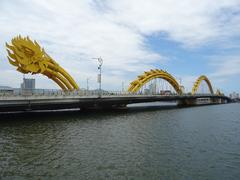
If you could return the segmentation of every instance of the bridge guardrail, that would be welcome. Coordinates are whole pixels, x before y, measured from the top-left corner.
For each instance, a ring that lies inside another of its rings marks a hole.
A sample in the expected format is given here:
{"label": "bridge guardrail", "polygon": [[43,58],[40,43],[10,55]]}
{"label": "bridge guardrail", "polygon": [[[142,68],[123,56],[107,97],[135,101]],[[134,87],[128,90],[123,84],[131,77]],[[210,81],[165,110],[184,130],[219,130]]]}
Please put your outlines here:
{"label": "bridge guardrail", "polygon": [[[5,99],[9,97],[13,98],[14,97],[36,97],[34,98],[43,97],[89,97],[99,97],[99,91],[95,90],[84,90],[70,91],[54,90],[56,89],[51,90],[47,90],[43,89],[41,90],[37,89],[39,90],[21,91],[15,91],[12,93],[0,93],[0,99]],[[167,94],[162,94],[158,93],[150,94],[143,93],[141,92],[135,93],[124,91],[102,91],[101,96],[105,96],[103,97],[110,96],[108,97],[115,96],[157,96],[179,96],[179,95],[175,93]],[[196,96],[203,95],[203,94],[198,94],[192,95],[188,93],[185,93],[181,95],[184,96]],[[204,95],[213,96],[212,94],[211,94],[205,94]]]}

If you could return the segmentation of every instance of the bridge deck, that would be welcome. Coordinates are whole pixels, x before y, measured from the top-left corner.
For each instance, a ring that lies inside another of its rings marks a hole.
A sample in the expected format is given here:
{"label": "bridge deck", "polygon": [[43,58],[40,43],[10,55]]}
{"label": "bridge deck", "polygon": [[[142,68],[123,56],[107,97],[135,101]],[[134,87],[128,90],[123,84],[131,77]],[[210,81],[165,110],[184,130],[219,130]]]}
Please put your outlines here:
{"label": "bridge deck", "polygon": [[197,95],[193,96],[187,95],[180,95],[182,96],[176,95],[167,96],[159,95],[116,95],[109,96],[103,96],[100,98],[97,96],[11,96],[7,97],[7,96],[0,97],[0,112],[13,111],[39,110],[55,110],[59,109],[80,108],[84,108],[97,107],[101,108],[108,107],[115,107],[135,103],[153,102],[160,101],[167,101],[171,102],[180,100],[204,98],[209,98],[213,99],[215,98],[219,99],[219,98],[223,99],[228,100],[228,97],[223,96],[205,95]]}

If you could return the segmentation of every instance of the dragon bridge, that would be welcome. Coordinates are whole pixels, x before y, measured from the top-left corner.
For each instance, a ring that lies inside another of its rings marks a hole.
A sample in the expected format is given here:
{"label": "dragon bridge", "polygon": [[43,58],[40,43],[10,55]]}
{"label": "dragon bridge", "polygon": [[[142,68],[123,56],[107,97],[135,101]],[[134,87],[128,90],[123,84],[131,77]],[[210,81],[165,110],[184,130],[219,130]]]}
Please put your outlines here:
{"label": "dragon bridge", "polygon": [[47,54],[43,48],[41,48],[39,44],[35,41],[34,42],[27,37],[22,38],[21,36],[17,36],[11,40],[12,45],[6,44],[8,55],[8,59],[10,63],[14,66],[16,66],[18,71],[25,74],[29,73],[34,74],[42,74],[53,80],[55,82],[64,90],[76,90],[80,88],[78,86],[72,77],[59,65]]}
{"label": "dragon bridge", "polygon": [[145,84],[153,79],[160,78],[166,80],[175,90],[178,94],[182,94],[183,93],[181,87],[173,76],[167,72],[162,70],[156,69],[155,70],[151,70],[143,73],[142,75],[138,76],[138,78],[130,83],[130,85],[128,89],[128,92],[130,92],[134,93],[140,90],[141,87],[145,85]]}
{"label": "dragon bridge", "polygon": [[215,94],[214,93],[210,80],[204,75],[201,75],[196,81],[193,86],[192,91],[192,95],[195,95],[197,91],[198,90],[200,85],[202,81],[205,81],[207,83],[209,90],[211,94]]}

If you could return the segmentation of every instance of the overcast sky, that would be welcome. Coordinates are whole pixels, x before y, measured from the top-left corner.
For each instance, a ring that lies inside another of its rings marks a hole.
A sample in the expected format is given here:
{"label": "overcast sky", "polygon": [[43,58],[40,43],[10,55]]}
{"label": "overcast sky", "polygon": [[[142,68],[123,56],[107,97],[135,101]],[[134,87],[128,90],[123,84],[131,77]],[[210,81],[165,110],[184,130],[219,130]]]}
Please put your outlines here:
{"label": "overcast sky", "polygon": [[[226,93],[234,91],[240,91],[240,0],[123,0],[0,0],[0,85],[19,87],[22,80],[22,74],[18,72],[8,63],[5,42],[9,42],[16,35],[28,36],[37,41],[46,51],[55,60],[73,76],[82,89],[86,86],[86,79],[90,77],[90,88],[96,88],[97,62],[91,58],[100,56],[104,59],[103,70],[103,88],[110,90],[121,90],[122,82],[127,86],[134,79],[145,71],[157,68],[166,70],[178,79],[182,78],[182,83],[189,90],[198,76],[204,74],[209,77],[215,89],[219,88]],[[36,79],[38,88],[59,88],[52,81],[41,75],[33,75]]]}

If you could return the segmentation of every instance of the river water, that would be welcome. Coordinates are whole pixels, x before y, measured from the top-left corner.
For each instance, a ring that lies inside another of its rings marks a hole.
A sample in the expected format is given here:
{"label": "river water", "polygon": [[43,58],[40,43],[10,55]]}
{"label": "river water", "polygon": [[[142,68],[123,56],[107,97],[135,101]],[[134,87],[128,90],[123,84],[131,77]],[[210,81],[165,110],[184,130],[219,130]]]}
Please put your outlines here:
{"label": "river water", "polygon": [[44,113],[37,112],[33,113],[0,115],[0,179],[105,179],[210,179],[240,179],[240,104],[217,105],[185,108],[175,108],[171,106],[157,107],[133,107],[127,110],[79,112],[75,111]]}

